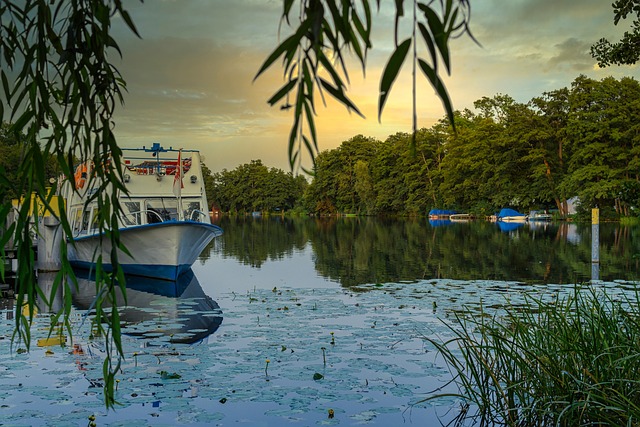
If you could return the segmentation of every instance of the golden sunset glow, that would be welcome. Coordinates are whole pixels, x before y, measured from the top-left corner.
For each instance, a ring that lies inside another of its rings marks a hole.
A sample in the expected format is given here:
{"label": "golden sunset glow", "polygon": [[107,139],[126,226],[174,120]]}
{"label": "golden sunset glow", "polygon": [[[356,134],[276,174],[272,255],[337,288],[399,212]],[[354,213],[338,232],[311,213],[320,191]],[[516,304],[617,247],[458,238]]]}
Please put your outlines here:
{"label": "golden sunset glow", "polygon": [[[117,64],[127,83],[124,106],[116,114],[116,135],[122,147],[149,145],[156,141],[166,146],[198,148],[202,151],[207,165],[212,171],[229,170],[259,158],[265,165],[288,170],[287,142],[293,114],[267,105],[267,100],[283,83],[280,69],[270,70],[254,82],[256,72],[277,43],[282,2],[273,0],[149,0],[142,4],[133,1],[127,5],[142,37],[138,39],[121,27],[113,29],[124,56]],[[640,77],[638,67],[616,67],[600,70],[589,54],[589,47],[601,37],[617,40],[629,23],[613,24],[613,13],[609,3],[598,0],[564,1],[550,0],[472,1],[471,31],[482,46],[475,45],[467,36],[452,42],[452,76],[441,70],[455,109],[473,108],[473,101],[504,93],[522,103],[545,92],[566,87],[581,73],[598,80],[610,75]],[[374,17],[373,49],[369,55],[366,79],[357,65],[350,70],[351,85],[348,94],[365,116],[365,120],[329,99],[326,108],[317,96],[317,122],[320,150],[333,149],[357,134],[384,139],[395,132],[411,132],[411,65],[406,62],[387,102],[381,122],[377,118],[378,87],[381,71],[392,49],[393,2],[383,1],[383,7]],[[418,80],[418,127],[429,127],[444,116],[442,104],[420,74]]]}

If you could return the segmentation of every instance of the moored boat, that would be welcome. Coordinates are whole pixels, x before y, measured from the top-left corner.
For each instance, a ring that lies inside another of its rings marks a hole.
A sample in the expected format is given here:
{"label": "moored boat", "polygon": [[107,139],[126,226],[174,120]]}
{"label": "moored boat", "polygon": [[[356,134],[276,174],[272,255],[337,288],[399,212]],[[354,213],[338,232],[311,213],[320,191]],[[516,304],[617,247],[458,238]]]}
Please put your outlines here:
{"label": "moored boat", "polygon": [[459,214],[453,214],[449,216],[449,219],[453,222],[466,222],[471,220],[471,215],[467,213],[461,213]]}
{"label": "moored boat", "polygon": [[431,209],[428,214],[428,218],[433,220],[444,219],[448,220],[450,216],[455,214],[458,213],[454,210],[440,209]]}
{"label": "moored boat", "polygon": [[553,216],[549,213],[545,211],[538,211],[534,210],[530,212],[528,217],[529,221],[551,221]]}
{"label": "moored boat", "polygon": [[[119,193],[120,205],[123,211],[118,224],[121,242],[131,255],[119,250],[117,258],[125,273],[176,281],[179,275],[187,271],[210,241],[222,234],[222,229],[211,223],[198,151],[165,149],[155,142],[151,148],[122,149],[124,163],[122,167],[124,181],[128,194]],[[104,269],[110,270],[111,265],[104,262],[110,259],[111,243],[109,238],[102,238],[96,226],[98,207],[96,202],[87,201],[97,189],[91,187],[87,178],[92,172],[91,162],[84,162],[76,168],[75,181],[76,192],[68,182],[63,185],[61,192],[67,203],[67,213],[74,240],[68,247],[68,258],[73,267],[92,268],[97,256],[102,255]]]}
{"label": "moored boat", "polygon": [[527,222],[527,215],[521,213],[513,209],[507,208],[502,208],[497,215],[497,220],[504,222]]}

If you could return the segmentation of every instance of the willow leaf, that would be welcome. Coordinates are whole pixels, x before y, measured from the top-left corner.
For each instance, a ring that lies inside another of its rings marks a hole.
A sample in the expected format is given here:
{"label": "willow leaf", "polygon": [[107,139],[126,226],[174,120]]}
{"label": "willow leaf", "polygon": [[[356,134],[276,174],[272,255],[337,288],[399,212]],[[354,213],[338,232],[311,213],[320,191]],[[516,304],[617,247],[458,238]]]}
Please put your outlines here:
{"label": "willow leaf", "polygon": [[424,60],[418,58],[418,62],[422,71],[427,77],[438,94],[444,106],[449,120],[455,131],[454,114],[452,104],[447,91],[446,87],[438,75],[433,68],[428,65]]}
{"label": "willow leaf", "polygon": [[268,100],[269,105],[273,106],[275,104],[281,99],[288,94],[295,85],[296,84],[296,80],[291,80],[284,85],[283,85],[281,89],[274,95]]}
{"label": "willow leaf", "polygon": [[291,53],[289,52],[295,51],[306,31],[309,27],[311,23],[307,22],[306,24],[301,25],[297,32],[290,36],[277,47],[270,55],[265,61],[257,73],[253,80],[254,81],[265,71],[281,56],[286,53]]}
{"label": "willow leaf", "polygon": [[327,81],[321,78],[320,77],[321,86],[331,94],[333,98],[337,100],[344,105],[350,110],[353,110],[355,113],[364,118],[364,116],[356,106],[346,96],[342,90],[337,88],[333,86]]}
{"label": "willow leaf", "polygon": [[294,115],[294,122],[290,132],[288,144],[288,155],[291,169],[293,170],[295,166],[295,162],[297,158],[297,153],[295,149],[295,143],[297,139],[298,134],[300,125],[300,115]]}
{"label": "willow leaf", "polygon": [[426,18],[433,37],[433,39],[439,51],[448,72],[450,71],[450,58],[448,46],[448,34],[446,33],[444,24],[433,9],[423,4],[419,3],[418,5],[424,14]]}
{"label": "willow leaf", "polygon": [[378,119],[380,122],[383,109],[393,84],[406,57],[411,45],[411,40],[409,37],[399,45],[393,53],[385,66],[381,80],[380,85],[378,109]]}
{"label": "willow leaf", "polygon": [[310,142],[308,138],[304,135],[303,134],[302,139],[304,144],[306,148],[308,153],[312,154],[312,157],[316,157],[313,154],[317,152],[317,147],[315,143],[313,144]]}
{"label": "willow leaf", "polygon": [[314,87],[312,75],[309,68],[308,61],[304,61],[302,68],[302,77],[304,81],[306,88],[307,97],[309,101],[311,109],[315,112],[314,91]]}
{"label": "willow leaf", "polygon": [[432,39],[431,35],[428,30],[423,23],[419,22],[418,26],[423,39],[429,51],[434,67],[433,67],[437,72],[437,64],[438,60],[437,55],[436,48]]}
{"label": "willow leaf", "polygon": [[312,152],[318,152],[317,137],[315,125],[314,114],[308,103],[305,103],[304,105],[309,129],[315,150]]}

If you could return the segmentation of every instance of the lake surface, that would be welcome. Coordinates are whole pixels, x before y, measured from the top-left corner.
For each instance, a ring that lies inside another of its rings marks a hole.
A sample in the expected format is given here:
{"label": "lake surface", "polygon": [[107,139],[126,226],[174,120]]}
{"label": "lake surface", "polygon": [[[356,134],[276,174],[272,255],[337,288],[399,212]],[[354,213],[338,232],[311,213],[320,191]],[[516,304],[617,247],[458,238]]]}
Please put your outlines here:
{"label": "lake surface", "polygon": [[224,217],[218,222],[226,233],[207,248],[188,274],[178,284],[130,278],[129,305],[123,309],[125,356],[116,394],[120,405],[115,411],[105,411],[102,401],[102,342],[91,340],[85,316],[95,294],[90,277],[80,277],[78,292],[74,294],[73,339],[66,337],[66,347],[47,345],[48,315],[37,315],[31,353],[11,352],[12,307],[4,300],[0,335],[0,425],[87,426],[89,415],[95,415],[97,425],[248,425],[252,426],[367,425],[385,426],[432,425],[450,420],[459,410],[455,400],[420,402],[451,379],[444,365],[423,337],[447,338],[450,315],[463,307],[517,305],[527,293],[546,295],[573,290],[573,284],[596,279],[593,285],[622,292],[639,278],[640,228],[601,223],[599,265],[591,263],[591,224],[527,224],[507,231],[484,220],[465,223],[430,223],[427,219],[393,220],[358,218],[305,219]]}

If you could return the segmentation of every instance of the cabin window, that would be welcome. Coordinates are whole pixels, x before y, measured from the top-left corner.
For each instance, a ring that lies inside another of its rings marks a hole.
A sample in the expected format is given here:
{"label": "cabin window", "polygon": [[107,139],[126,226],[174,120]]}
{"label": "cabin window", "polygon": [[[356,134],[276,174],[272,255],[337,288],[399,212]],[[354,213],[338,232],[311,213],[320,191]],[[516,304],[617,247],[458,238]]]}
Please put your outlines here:
{"label": "cabin window", "polygon": [[99,216],[96,208],[92,208],[90,212],[91,222],[91,230],[94,232],[98,230],[99,228]]}
{"label": "cabin window", "polygon": [[82,212],[82,221],[79,232],[82,233],[86,233],[88,229],[89,224],[91,215],[91,210],[87,210]]}
{"label": "cabin window", "polygon": [[157,223],[177,219],[177,200],[173,199],[150,199],[145,201],[145,207],[147,219],[147,223]]}
{"label": "cabin window", "polygon": [[201,209],[199,201],[189,201],[183,200],[183,214],[185,220],[190,220],[199,222],[203,222],[203,215],[204,214],[200,213]]}
{"label": "cabin window", "polygon": [[126,226],[141,225],[141,216],[140,201],[132,202],[134,201],[127,201],[129,202],[124,202],[123,207],[124,215],[122,219],[123,224]]}
{"label": "cabin window", "polygon": [[75,208],[73,211],[71,216],[72,220],[72,227],[74,235],[80,234],[82,221],[81,222],[82,216],[82,210]]}

